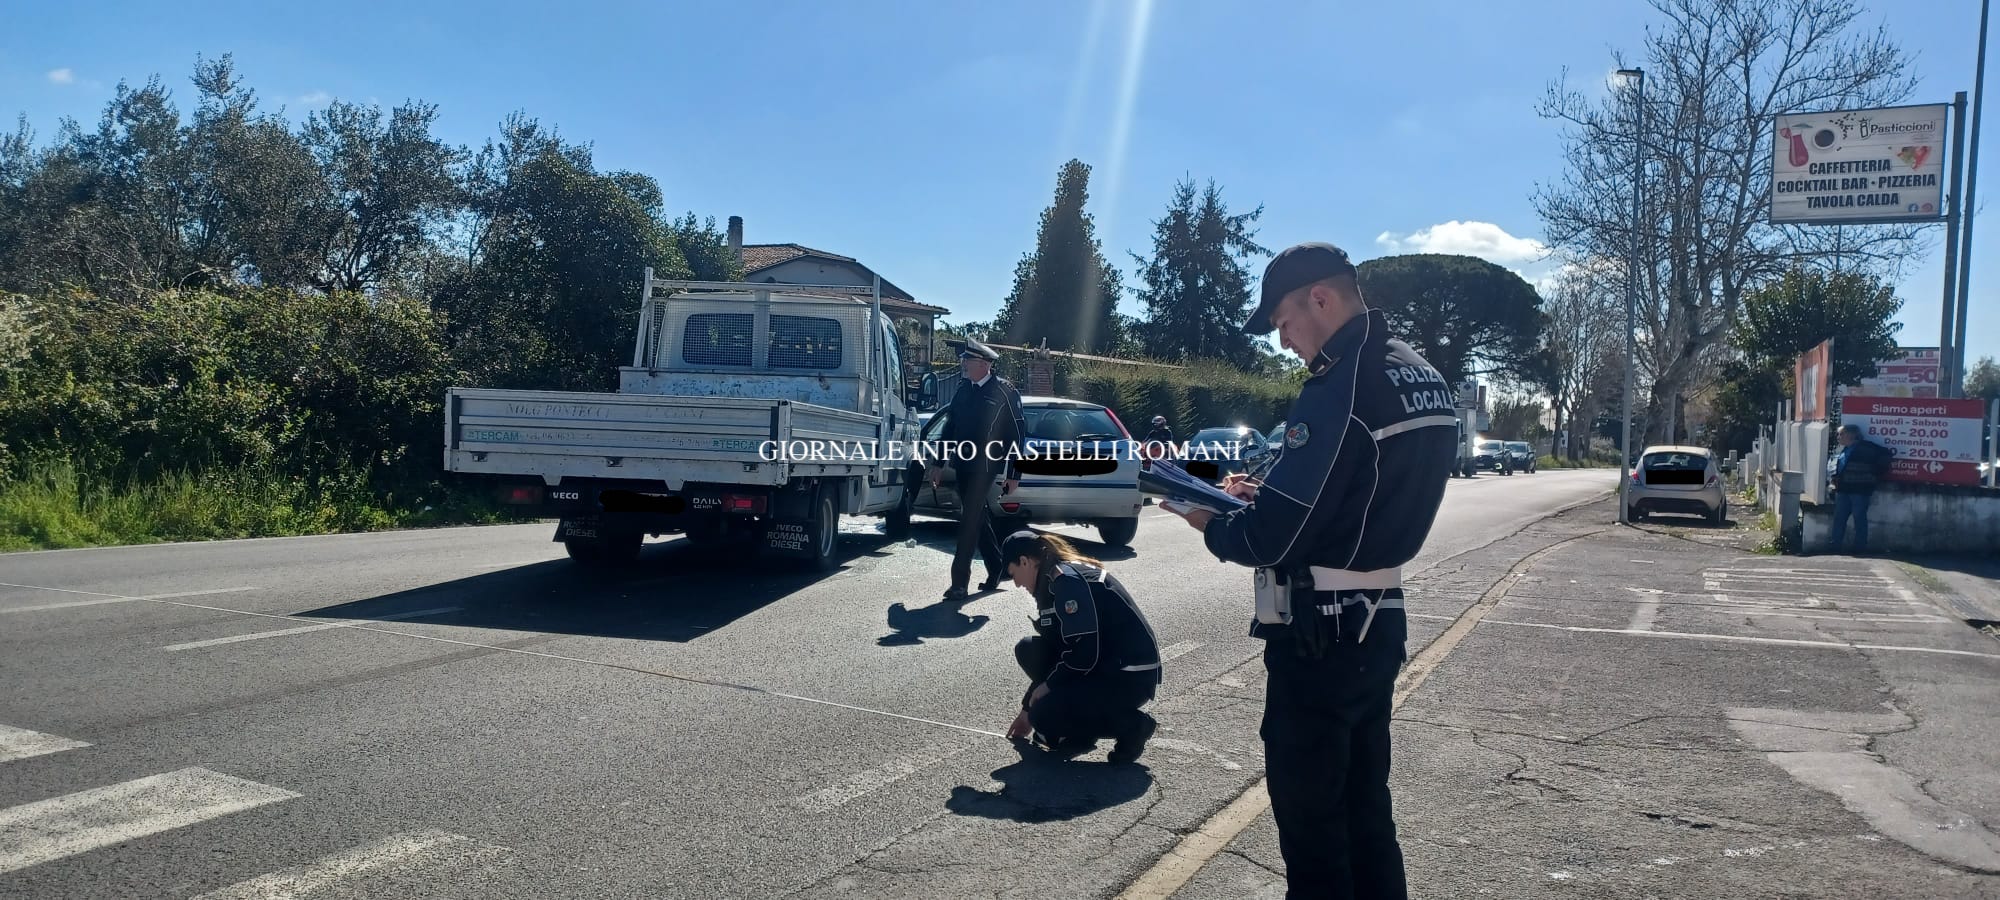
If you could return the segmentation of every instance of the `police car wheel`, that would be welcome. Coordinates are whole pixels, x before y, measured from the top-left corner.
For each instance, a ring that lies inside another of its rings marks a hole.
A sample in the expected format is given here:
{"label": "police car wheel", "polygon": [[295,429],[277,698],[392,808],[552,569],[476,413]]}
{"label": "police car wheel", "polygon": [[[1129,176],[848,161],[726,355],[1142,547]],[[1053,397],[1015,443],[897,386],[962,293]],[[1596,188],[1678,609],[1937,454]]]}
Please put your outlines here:
{"label": "police car wheel", "polygon": [[1101,541],[1107,545],[1117,547],[1128,547],[1136,534],[1138,527],[1138,518],[1101,519],[1096,525]]}

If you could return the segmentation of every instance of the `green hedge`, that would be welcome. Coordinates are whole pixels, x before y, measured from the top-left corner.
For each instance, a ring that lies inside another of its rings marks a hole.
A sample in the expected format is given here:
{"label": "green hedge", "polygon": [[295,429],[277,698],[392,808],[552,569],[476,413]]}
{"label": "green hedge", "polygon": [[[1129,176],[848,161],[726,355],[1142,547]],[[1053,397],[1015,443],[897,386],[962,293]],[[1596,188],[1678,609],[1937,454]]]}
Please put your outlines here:
{"label": "green hedge", "polygon": [[1185,437],[1200,428],[1223,425],[1245,425],[1264,431],[1286,417],[1299,389],[1299,380],[1252,375],[1220,361],[1202,360],[1177,368],[1094,363],[1077,364],[1069,373],[1057,372],[1057,393],[1110,407],[1135,434],[1144,434],[1153,415],[1165,415],[1178,436]]}

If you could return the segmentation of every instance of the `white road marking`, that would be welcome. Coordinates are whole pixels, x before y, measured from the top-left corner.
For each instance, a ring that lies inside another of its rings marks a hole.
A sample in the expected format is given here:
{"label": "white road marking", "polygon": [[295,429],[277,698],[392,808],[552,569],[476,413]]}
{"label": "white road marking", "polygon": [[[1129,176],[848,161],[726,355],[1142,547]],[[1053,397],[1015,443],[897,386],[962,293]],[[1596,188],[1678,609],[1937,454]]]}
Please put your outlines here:
{"label": "white road marking", "polygon": [[884,764],[857,774],[839,783],[797,798],[796,803],[811,812],[826,812],[865,796],[967,749],[965,744],[953,747],[931,747],[895,758]]}
{"label": "white road marking", "polygon": [[194,900],[291,900],[308,896],[346,880],[382,869],[408,870],[437,863],[450,862],[501,852],[499,848],[482,845],[465,836],[437,830],[425,830],[394,834],[376,842],[330,855],[308,864],[270,873],[201,895]]}
{"label": "white road marking", "polygon": [[89,743],[0,724],[0,763],[68,750],[90,747]]}
{"label": "white road marking", "polygon": [[1163,649],[1160,653],[1160,657],[1163,662],[1172,660],[1188,653],[1201,646],[1201,642],[1183,641],[1171,645]]}
{"label": "white road marking", "polygon": [[[160,649],[169,652],[173,652],[210,647],[261,639],[294,635],[341,628],[352,627],[346,622],[332,622],[278,630],[246,634],[166,646]],[[461,607],[456,606],[413,611],[377,617],[365,621],[401,621],[459,611]]]}
{"label": "white road marking", "polygon": [[0,810],[0,873],[10,872],[127,841],[199,823],[210,819],[301,796],[297,793],[196,767]]}
{"label": "white road marking", "polygon": [[258,590],[255,586],[235,587],[134,596],[110,595],[84,591],[72,591],[63,589],[6,584],[0,586],[21,587],[57,592],[96,595],[94,599],[71,601],[0,609],[0,614],[19,613],[140,601],[234,593]]}
{"label": "white road marking", "polygon": [[1660,607],[1661,595],[1658,591],[1638,590],[1642,597],[1637,604],[1628,626],[1628,630],[1637,631],[1651,631]]}
{"label": "white road marking", "polygon": [[1804,640],[1706,633],[1694,633],[1651,631],[1504,621],[1488,619],[1479,624],[1567,631],[1577,633],[1626,634],[1646,637],[1752,643],[1854,650],[1902,651],[1964,656],[2000,660],[2000,654],[1938,648]]}

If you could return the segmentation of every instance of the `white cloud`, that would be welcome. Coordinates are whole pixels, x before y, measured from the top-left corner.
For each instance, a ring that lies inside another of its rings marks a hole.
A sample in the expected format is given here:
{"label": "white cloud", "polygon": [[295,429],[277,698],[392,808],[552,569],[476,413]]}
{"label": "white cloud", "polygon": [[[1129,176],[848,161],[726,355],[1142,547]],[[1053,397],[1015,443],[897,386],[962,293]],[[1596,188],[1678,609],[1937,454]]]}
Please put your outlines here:
{"label": "white cloud", "polygon": [[295,99],[298,104],[308,107],[319,107],[327,105],[333,98],[327,91],[316,90]]}
{"label": "white cloud", "polygon": [[75,80],[74,71],[69,68],[58,68],[49,71],[46,75],[49,82],[58,85],[66,85],[73,84]]}
{"label": "white cloud", "polygon": [[1513,236],[1495,223],[1453,220],[1403,235],[1385,231],[1378,236],[1375,242],[1394,253],[1436,253],[1475,256],[1498,264],[1525,263],[1542,259],[1549,251],[1545,245],[1533,239]]}

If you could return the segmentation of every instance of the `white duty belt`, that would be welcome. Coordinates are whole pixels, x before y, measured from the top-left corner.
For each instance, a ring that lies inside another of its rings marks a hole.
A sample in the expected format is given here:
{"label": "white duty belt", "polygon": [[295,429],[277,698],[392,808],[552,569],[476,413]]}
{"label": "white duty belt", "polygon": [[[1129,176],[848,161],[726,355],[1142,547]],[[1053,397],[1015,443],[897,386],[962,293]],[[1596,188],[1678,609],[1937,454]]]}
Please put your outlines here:
{"label": "white duty belt", "polygon": [[1395,567],[1366,571],[1345,570],[1313,566],[1308,568],[1316,591],[1392,590],[1402,588],[1402,571],[1400,567]]}
{"label": "white duty belt", "polygon": [[[1309,567],[1315,592],[1332,592],[1386,590],[1400,589],[1402,583],[1400,566],[1368,571],[1356,571],[1316,567]],[[1333,603],[1320,605],[1320,611],[1338,619],[1341,607],[1356,604],[1364,606],[1367,612],[1356,643],[1364,642],[1377,612],[1382,608],[1403,609],[1403,599],[1399,597],[1387,597],[1372,601],[1366,594],[1358,594],[1352,597],[1335,599]]]}

